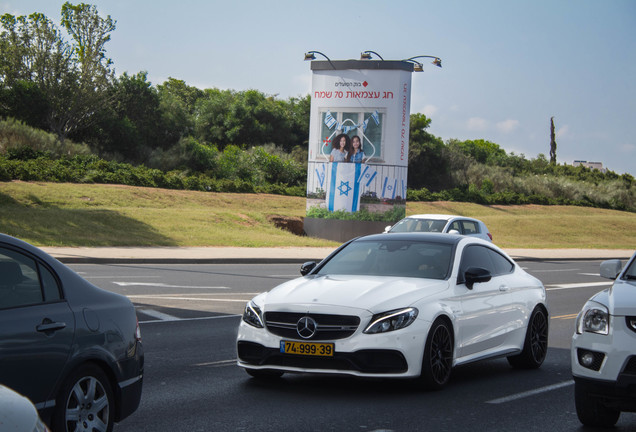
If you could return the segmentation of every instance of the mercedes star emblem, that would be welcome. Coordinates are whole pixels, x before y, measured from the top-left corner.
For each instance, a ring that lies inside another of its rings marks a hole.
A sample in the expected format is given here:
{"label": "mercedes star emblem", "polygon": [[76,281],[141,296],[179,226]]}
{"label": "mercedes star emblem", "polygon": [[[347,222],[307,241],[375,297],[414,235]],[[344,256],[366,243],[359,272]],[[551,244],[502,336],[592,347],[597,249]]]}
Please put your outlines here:
{"label": "mercedes star emblem", "polygon": [[314,336],[317,329],[317,325],[315,320],[311,317],[305,316],[300,319],[297,323],[296,327],[298,335],[304,339],[308,339]]}

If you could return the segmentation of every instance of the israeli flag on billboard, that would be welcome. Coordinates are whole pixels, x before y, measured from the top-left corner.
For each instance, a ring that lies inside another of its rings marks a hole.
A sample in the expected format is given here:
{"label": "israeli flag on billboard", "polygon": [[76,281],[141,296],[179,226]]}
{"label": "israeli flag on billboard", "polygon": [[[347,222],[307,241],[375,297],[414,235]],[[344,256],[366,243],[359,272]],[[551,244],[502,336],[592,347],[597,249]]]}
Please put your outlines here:
{"label": "israeli flag on billboard", "polygon": [[331,170],[329,182],[327,186],[327,199],[328,207],[330,211],[344,210],[348,212],[354,212],[359,210],[360,202],[360,192],[361,164],[353,163],[339,163],[335,162],[331,164]]}
{"label": "israeli flag on billboard", "polygon": [[376,125],[379,125],[380,120],[379,119],[379,114],[377,110],[371,115],[371,117],[374,121]]}
{"label": "israeli flag on billboard", "polygon": [[321,189],[324,189],[325,185],[326,169],[326,164],[322,163],[323,164],[318,164],[315,169],[315,172]]}
{"label": "israeli flag on billboard", "polygon": [[377,170],[374,169],[365,164],[364,168],[358,178],[358,182],[364,184],[365,187],[368,187],[375,178],[377,175]]}
{"label": "israeli flag on billboard", "polygon": [[324,122],[326,126],[330,129],[334,128],[333,127],[337,122],[335,118],[332,115],[330,111],[327,111]]}
{"label": "israeli flag on billboard", "polygon": [[388,199],[395,199],[397,186],[397,179],[393,179],[385,176],[383,183],[382,190],[382,197]]}

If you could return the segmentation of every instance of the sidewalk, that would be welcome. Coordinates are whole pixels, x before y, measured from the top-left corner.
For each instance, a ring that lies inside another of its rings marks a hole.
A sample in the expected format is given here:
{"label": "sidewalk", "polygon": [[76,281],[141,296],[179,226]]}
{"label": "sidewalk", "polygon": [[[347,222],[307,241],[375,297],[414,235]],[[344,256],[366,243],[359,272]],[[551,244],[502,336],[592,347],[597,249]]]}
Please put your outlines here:
{"label": "sidewalk", "polygon": [[[324,258],[335,249],[329,248],[296,247],[262,248],[220,247],[98,247],[94,248],[84,247],[42,247],[42,249],[64,263],[100,263],[104,264],[127,263],[177,263],[184,264],[193,263],[224,264],[240,263],[244,264],[253,263],[269,264],[274,263],[302,263],[308,261],[318,261]],[[634,251],[628,250],[567,249],[504,249],[512,258],[518,261],[545,260],[590,260],[621,259],[625,260],[631,257]]]}

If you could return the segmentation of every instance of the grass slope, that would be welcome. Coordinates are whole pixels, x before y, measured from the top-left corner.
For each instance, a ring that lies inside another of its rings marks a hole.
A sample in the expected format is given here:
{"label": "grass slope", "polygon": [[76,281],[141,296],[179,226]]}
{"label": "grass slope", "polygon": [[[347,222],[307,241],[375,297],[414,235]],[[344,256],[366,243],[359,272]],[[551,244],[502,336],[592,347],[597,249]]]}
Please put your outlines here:
{"label": "grass slope", "polygon": [[[336,246],[333,241],[297,236],[274,226],[267,218],[273,215],[304,217],[306,209],[306,198],[270,195],[211,193],[109,185],[90,185],[22,182],[0,183],[0,231],[20,238],[39,246],[233,246],[256,247],[293,246]],[[485,206],[467,203],[443,202],[408,202],[407,215],[422,213],[451,213],[480,218],[487,224],[499,246],[506,248],[581,248],[632,249],[636,247],[636,214],[610,210],[564,206]]]}

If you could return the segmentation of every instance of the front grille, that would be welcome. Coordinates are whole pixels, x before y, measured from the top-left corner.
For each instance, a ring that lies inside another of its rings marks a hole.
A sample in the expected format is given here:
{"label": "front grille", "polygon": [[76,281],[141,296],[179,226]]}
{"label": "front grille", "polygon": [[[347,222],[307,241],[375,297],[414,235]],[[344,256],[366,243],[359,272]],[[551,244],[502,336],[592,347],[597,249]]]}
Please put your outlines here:
{"label": "front grille", "polygon": [[297,324],[300,319],[304,317],[311,317],[316,323],[316,330],[314,335],[306,340],[318,341],[325,340],[334,340],[347,338],[354,334],[360,323],[359,317],[355,316],[325,314],[278,312],[266,312],[264,316],[265,320],[265,325],[268,331],[276,335],[284,338],[299,339],[300,337],[297,331]]}
{"label": "front grille", "polygon": [[334,372],[343,371],[357,371],[370,374],[397,373],[404,373],[409,369],[405,358],[399,351],[391,350],[362,350],[350,353],[336,352],[333,357],[318,357],[284,354],[274,348],[268,348],[256,343],[244,341],[238,341],[238,355],[240,360],[246,363],[258,366],[281,367],[294,367],[306,369],[314,369],[329,370]]}

